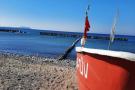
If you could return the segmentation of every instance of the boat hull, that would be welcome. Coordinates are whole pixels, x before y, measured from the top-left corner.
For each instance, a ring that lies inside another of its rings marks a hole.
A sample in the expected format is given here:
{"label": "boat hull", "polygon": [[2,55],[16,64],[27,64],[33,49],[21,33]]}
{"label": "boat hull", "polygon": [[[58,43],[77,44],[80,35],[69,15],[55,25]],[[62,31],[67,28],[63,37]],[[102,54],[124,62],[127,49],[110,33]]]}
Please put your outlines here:
{"label": "boat hull", "polygon": [[129,60],[116,57],[114,57],[103,55],[96,54],[85,52],[77,52],[77,64],[76,62],[77,75],[79,90],[135,90],[135,61],[129,61]]}

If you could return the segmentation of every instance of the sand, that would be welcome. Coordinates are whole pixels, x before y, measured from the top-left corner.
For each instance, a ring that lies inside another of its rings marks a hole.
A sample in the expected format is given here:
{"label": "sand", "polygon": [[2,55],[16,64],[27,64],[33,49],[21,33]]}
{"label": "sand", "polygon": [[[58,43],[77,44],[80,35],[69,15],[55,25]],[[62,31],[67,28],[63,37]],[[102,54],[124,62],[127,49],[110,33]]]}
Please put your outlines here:
{"label": "sand", "polygon": [[75,66],[75,61],[67,60],[59,61],[55,59],[46,58],[42,58],[37,56],[29,56],[17,55],[9,53],[0,53],[0,90],[78,90],[76,77]]}

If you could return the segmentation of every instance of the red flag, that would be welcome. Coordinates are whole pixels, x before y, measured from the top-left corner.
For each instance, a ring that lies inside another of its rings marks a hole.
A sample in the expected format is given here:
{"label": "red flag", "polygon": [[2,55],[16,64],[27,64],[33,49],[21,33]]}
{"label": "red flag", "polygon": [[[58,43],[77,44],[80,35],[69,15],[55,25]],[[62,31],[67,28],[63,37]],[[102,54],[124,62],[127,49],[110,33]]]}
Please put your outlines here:
{"label": "red flag", "polygon": [[90,26],[87,14],[86,16],[85,23],[84,36],[84,38],[87,38],[87,33],[89,30]]}

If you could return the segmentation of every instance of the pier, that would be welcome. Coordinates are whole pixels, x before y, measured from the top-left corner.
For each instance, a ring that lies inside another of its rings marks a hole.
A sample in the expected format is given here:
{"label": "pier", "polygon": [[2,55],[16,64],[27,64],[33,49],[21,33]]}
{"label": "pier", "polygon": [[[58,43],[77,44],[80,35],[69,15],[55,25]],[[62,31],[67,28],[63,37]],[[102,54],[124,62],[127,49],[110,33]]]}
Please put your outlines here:
{"label": "pier", "polygon": [[[78,34],[74,33],[73,34],[71,33],[60,33],[54,32],[50,31],[52,32],[40,32],[40,35],[55,36],[67,37],[71,37],[76,38],[83,36],[82,35],[81,33],[76,33]],[[88,38],[89,39],[94,39],[105,40],[109,40],[110,39],[109,35],[107,36],[108,35],[104,36],[99,34],[100,35],[96,34],[95,35],[93,34],[90,35],[89,33]],[[115,40],[122,41],[128,41],[128,38],[122,37],[115,37]]]}

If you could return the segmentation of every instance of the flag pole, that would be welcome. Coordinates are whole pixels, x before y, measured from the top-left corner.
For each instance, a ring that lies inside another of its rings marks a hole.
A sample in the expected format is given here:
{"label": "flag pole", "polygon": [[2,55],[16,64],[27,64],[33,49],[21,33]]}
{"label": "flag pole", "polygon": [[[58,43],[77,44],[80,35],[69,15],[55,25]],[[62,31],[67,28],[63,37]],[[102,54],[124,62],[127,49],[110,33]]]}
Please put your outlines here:
{"label": "flag pole", "polygon": [[90,7],[88,3],[88,6],[86,10],[86,11],[85,24],[83,36],[81,39],[81,46],[84,47],[87,37],[87,33],[89,30],[90,26],[88,18],[88,12]]}
{"label": "flag pole", "polygon": [[118,7],[116,15],[114,19],[113,25],[111,31],[109,43],[108,48],[109,51],[111,47],[111,46],[115,39],[115,32],[117,21],[117,20],[119,16],[119,9]]}

